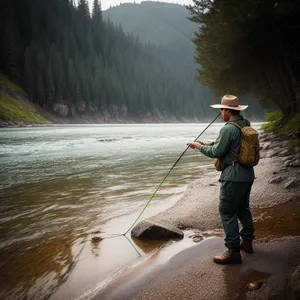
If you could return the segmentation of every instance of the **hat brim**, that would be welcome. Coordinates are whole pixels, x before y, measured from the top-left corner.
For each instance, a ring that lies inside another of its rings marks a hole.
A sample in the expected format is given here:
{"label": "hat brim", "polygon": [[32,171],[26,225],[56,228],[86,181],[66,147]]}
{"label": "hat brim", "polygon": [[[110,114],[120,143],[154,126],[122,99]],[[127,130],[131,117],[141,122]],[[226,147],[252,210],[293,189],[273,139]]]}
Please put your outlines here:
{"label": "hat brim", "polygon": [[241,111],[247,109],[248,107],[248,105],[239,105],[238,107],[234,107],[220,104],[215,104],[213,105],[209,105],[213,108],[223,108],[235,110]]}

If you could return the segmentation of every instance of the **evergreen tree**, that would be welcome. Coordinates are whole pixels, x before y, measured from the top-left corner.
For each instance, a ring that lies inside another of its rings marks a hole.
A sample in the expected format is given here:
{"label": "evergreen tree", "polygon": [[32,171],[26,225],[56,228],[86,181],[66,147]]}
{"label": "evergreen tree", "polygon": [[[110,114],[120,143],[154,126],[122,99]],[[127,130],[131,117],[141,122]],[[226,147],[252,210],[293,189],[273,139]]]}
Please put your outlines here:
{"label": "evergreen tree", "polygon": [[195,42],[197,54],[196,61],[202,66],[199,70],[199,80],[219,94],[227,92],[253,96],[257,98],[272,99],[283,111],[287,115],[300,110],[299,99],[299,75],[296,70],[297,58],[296,49],[300,50],[299,39],[299,31],[292,29],[300,26],[299,16],[300,10],[300,3],[290,0],[285,0],[277,2],[271,1],[237,1],[195,1],[195,5],[189,7],[192,15],[190,20],[203,24],[196,36]]}

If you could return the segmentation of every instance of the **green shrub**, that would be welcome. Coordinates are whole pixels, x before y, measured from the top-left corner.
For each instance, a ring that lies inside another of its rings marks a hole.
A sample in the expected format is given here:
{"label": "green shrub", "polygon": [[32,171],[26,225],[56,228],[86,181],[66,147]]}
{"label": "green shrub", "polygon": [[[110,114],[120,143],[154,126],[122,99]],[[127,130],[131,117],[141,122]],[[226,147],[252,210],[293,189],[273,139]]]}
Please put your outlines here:
{"label": "green shrub", "polygon": [[290,133],[295,132],[299,134],[300,134],[300,113],[297,113],[279,130],[280,135],[281,134],[286,134]]}
{"label": "green shrub", "polygon": [[295,139],[297,140],[289,140],[288,142],[288,146],[291,148],[293,148],[297,146],[300,146],[300,139]]}
{"label": "green shrub", "polygon": [[283,117],[283,114],[281,110],[275,110],[277,111],[267,113],[266,116],[265,116],[268,123],[262,124],[261,129],[267,131],[275,131],[276,129]]}

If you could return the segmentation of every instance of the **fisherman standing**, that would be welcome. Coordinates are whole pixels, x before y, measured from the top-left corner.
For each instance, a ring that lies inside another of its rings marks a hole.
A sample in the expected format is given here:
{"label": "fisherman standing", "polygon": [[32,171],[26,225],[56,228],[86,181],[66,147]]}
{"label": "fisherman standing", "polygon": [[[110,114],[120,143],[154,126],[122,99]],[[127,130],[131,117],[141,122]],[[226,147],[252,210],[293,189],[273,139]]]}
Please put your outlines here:
{"label": "fisherman standing", "polygon": [[[239,264],[242,262],[240,252],[241,249],[248,253],[253,253],[252,242],[254,238],[254,229],[252,215],[249,206],[249,201],[251,189],[254,179],[254,172],[253,167],[247,167],[239,163],[237,160],[236,154],[240,153],[241,143],[241,128],[248,125],[246,120],[240,115],[240,111],[245,110],[249,105],[239,105],[239,100],[236,96],[230,95],[226,95],[221,99],[221,104],[211,105],[211,107],[220,109],[222,118],[225,122],[234,122],[235,124],[227,124],[221,128],[219,135],[214,143],[207,143],[205,146],[198,142],[192,142],[188,143],[189,147],[193,149],[199,149],[201,153],[209,157],[218,159],[217,162],[222,162],[223,166],[221,175],[219,180],[221,184],[220,195],[219,210],[225,233],[225,246],[229,249],[221,256],[217,256],[213,258],[214,262],[220,264]],[[238,219],[242,225],[242,229],[239,231]]]}

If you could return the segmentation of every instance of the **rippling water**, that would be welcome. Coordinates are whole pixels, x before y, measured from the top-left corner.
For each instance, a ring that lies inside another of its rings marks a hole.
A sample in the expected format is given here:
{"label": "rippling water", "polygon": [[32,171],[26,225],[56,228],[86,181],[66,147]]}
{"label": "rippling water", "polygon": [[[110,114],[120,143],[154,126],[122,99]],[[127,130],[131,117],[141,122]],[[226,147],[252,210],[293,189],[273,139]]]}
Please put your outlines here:
{"label": "rippling water", "polygon": [[[0,270],[0,299],[23,299],[24,295],[31,299],[47,299],[52,293],[53,299],[72,299],[77,297],[80,292],[72,293],[69,287],[80,282],[81,288],[98,284],[123,264],[137,258],[128,242],[117,238],[113,241],[103,240],[99,249],[88,242],[93,231],[123,233],[128,229],[169,169],[186,147],[186,142],[193,140],[208,124],[160,124],[158,125],[117,125],[59,126],[36,128],[0,129],[0,233],[1,272]],[[180,197],[190,182],[200,176],[211,161],[200,154],[196,158],[195,151],[189,150],[183,157],[155,197],[144,217],[152,215],[174,204]],[[214,124],[200,137],[203,141],[215,139],[222,124]],[[112,257],[115,250],[123,247],[123,251]],[[88,278],[87,282],[81,277],[82,273]],[[125,250],[127,246],[132,250]]]}

